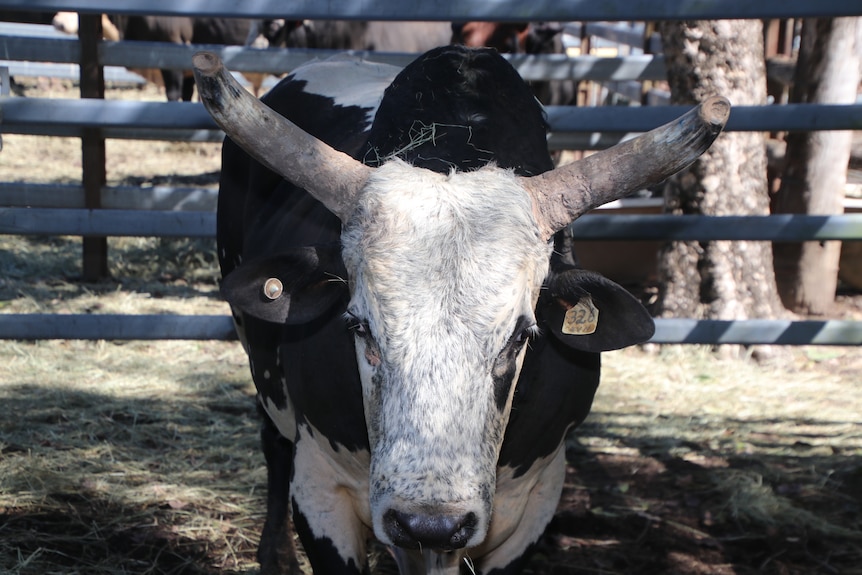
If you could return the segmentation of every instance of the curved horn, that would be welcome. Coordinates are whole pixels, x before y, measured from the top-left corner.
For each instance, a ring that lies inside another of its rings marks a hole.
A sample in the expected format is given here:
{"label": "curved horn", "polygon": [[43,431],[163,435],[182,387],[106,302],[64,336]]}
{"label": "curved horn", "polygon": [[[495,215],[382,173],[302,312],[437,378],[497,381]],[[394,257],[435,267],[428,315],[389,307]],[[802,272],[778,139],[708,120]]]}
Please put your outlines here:
{"label": "curved horn", "polygon": [[659,183],[692,163],[707,150],[724,127],[730,112],[730,103],[725,97],[713,96],[675,120],[646,133],[573,163],[536,176],[524,178],[523,183],[533,198],[544,237],[548,238],[591,209],[629,194],[642,188]]}
{"label": "curved horn", "polygon": [[331,147],[305,132],[246,91],[224,67],[219,57],[210,52],[197,52],[193,58],[194,74],[202,102],[217,124],[244,150],[267,167],[296,185],[305,189],[343,221],[351,212],[355,197],[373,169]]}

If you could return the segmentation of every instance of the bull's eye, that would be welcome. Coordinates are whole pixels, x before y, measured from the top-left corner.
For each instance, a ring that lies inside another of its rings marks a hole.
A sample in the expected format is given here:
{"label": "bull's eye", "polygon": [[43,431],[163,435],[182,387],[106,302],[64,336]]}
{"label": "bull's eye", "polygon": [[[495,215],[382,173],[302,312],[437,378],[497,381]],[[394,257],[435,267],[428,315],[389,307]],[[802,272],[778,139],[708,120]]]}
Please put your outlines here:
{"label": "bull's eye", "polygon": [[347,324],[347,328],[356,335],[365,338],[370,334],[366,323],[348,312],[346,315]]}
{"label": "bull's eye", "polygon": [[519,349],[525,345],[528,341],[537,335],[537,328],[536,324],[529,327],[521,330],[513,335],[512,342],[515,349]]}
{"label": "bull's eye", "polygon": [[371,334],[367,323],[349,312],[345,314],[348,329],[353,332],[355,336],[361,338],[364,343],[365,357],[371,367],[377,367],[381,362],[380,350],[377,344]]}
{"label": "bull's eye", "polygon": [[507,357],[512,358],[518,354],[530,340],[539,335],[539,329],[537,325],[527,317],[523,315],[520,319],[514,331],[513,331],[501,353],[501,357]]}
{"label": "bull's eye", "polygon": [[527,317],[523,317],[518,321],[518,326],[510,337],[505,346],[495,360],[492,369],[492,376],[494,383],[494,392],[497,408],[502,412],[507,404],[510,393],[511,387],[515,382],[515,377],[517,373],[517,359],[529,340],[537,334],[538,329],[536,325],[531,323]]}

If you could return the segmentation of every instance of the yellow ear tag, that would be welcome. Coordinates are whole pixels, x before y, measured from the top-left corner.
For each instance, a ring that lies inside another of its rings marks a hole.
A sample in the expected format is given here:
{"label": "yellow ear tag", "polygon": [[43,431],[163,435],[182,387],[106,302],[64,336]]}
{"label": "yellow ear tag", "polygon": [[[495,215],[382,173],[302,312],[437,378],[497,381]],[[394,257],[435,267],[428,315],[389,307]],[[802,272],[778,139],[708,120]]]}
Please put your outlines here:
{"label": "yellow ear tag", "polygon": [[570,335],[588,335],[593,333],[597,330],[599,310],[594,305],[590,296],[586,295],[579,299],[578,303],[566,312],[562,328],[562,333]]}

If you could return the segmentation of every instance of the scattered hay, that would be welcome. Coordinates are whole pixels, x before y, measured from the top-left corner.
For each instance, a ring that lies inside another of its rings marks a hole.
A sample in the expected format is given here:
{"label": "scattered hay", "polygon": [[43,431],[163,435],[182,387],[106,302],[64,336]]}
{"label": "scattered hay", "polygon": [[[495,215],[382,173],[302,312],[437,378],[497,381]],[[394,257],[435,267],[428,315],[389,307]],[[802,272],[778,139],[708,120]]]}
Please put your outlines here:
{"label": "scattered hay", "polygon": [[[408,134],[409,141],[402,147],[382,157],[376,148],[369,150],[363,159],[365,163],[374,166],[380,165],[393,158],[400,157],[429,143],[436,147],[436,142],[439,136],[438,130],[442,129],[455,130],[462,130],[467,133],[463,140],[476,150],[485,154],[490,158],[493,154],[487,150],[476,147],[472,140],[473,135],[472,127],[468,125],[446,124],[433,122],[429,125],[417,119],[412,124]],[[433,158],[450,166],[453,170],[460,167],[440,158]],[[424,159],[433,159],[427,157]]]}
{"label": "scattered hay", "polygon": [[128,313],[147,314],[170,313],[203,314],[228,314],[228,309],[218,293],[219,274],[214,240],[179,238],[110,238],[108,253],[109,279],[93,283],[80,282],[82,239],[71,237],[17,237],[0,235],[0,313]]}
{"label": "scattered hay", "polygon": [[824,516],[802,508],[787,498],[777,494],[772,486],[765,482],[763,476],[753,471],[725,470],[716,473],[716,486],[726,500],[726,509],[732,519],[755,529],[770,528],[768,529],[789,528],[803,533],[811,532],[830,537],[862,539],[862,524],[855,529],[850,529],[840,526]]}
{"label": "scattered hay", "polygon": [[262,493],[266,478],[263,460],[257,446],[257,419],[253,392],[242,351],[227,343],[176,342],[111,344],[104,342],[1,343],[12,358],[0,371],[0,504],[0,571],[19,574],[56,572],[101,574],[245,572],[252,568],[265,505]]}
{"label": "scattered hay", "polygon": [[[120,573],[256,573],[255,553],[264,514],[265,467],[258,449],[253,389],[240,345],[226,342],[0,342],[5,362],[0,367],[0,571],[18,575],[57,573],[116,575]],[[847,514],[859,504],[845,492],[862,453],[851,430],[829,440],[840,457],[803,444],[795,429],[803,429],[808,443],[818,430],[831,429],[854,407],[806,418],[805,428],[795,419],[803,403],[778,410],[774,404],[767,420],[755,409],[745,416],[741,407],[757,402],[762,390],[753,386],[744,397],[735,386],[766,376],[762,402],[768,408],[773,381],[758,367],[740,362],[720,363],[724,370],[694,349],[687,359],[672,352],[672,362],[633,349],[608,357],[606,377],[589,420],[572,439],[582,447],[571,455],[574,465],[595,460],[611,479],[582,481],[577,489],[596,506],[580,513],[576,523],[591,525],[595,534],[567,547],[562,559],[540,555],[528,572],[545,573],[562,565],[590,564],[584,554],[615,555],[628,548],[628,561],[662,556],[655,548],[638,543],[645,533],[665,533],[668,546],[691,540],[696,550],[714,539],[729,555],[735,541],[760,541],[765,533],[814,536],[859,543],[860,517]],[[818,391],[830,395],[843,388],[845,401],[857,401],[847,382],[820,379]],[[773,445],[750,440],[754,432],[774,435]],[[671,556],[705,559],[701,552],[686,553],[667,547]],[[608,528],[616,543],[588,543],[602,536]],[[657,480],[669,483],[659,494],[652,489]],[[702,565],[678,573],[702,573]],[[712,406],[712,393],[725,399]],[[625,567],[614,572],[639,572]]]}
{"label": "scattered hay", "polygon": [[[258,424],[253,389],[241,347],[225,342],[2,341],[0,349],[5,361],[0,366],[0,571],[17,575],[51,573],[110,575],[122,573],[237,573],[252,570],[264,509],[265,468],[257,443]],[[109,253],[112,279],[87,285],[77,280],[81,249],[78,238],[19,238],[0,236],[0,308],[3,312],[116,313],[227,313],[227,308],[218,295],[214,242],[141,238],[111,238]]]}

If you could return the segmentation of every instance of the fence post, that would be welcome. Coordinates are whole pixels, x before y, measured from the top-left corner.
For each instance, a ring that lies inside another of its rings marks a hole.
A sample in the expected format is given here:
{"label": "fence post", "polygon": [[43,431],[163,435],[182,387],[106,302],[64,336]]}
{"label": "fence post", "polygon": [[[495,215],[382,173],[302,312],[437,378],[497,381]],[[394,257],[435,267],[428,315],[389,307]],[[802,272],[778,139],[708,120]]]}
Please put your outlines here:
{"label": "fence post", "polygon": [[10,83],[11,79],[8,66],[0,66],[0,95],[7,96],[11,94],[11,85]]}
{"label": "fence post", "polygon": [[[644,54],[652,54],[652,38],[657,30],[656,22],[652,21],[644,23],[643,45],[642,46]],[[649,105],[649,93],[655,86],[655,82],[651,80],[646,80],[641,83],[641,105]]]}
{"label": "fence post", "polygon": [[[104,72],[98,57],[98,45],[102,35],[102,23],[100,14],[79,14],[79,37],[81,49],[80,60],[80,82],[81,98],[105,99]],[[105,140],[99,128],[87,128],[82,131],[82,183],[85,194],[85,206],[89,209],[99,209],[101,205],[101,190],[106,182],[106,163]],[[108,276],[107,255],[107,238],[95,236],[83,236],[82,273],[84,281],[96,281]]]}

